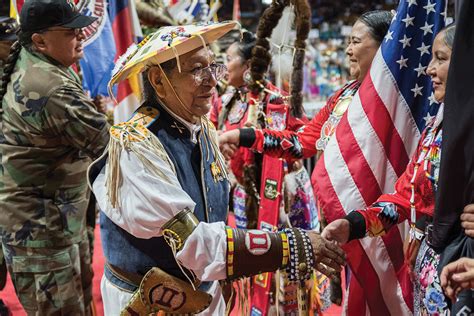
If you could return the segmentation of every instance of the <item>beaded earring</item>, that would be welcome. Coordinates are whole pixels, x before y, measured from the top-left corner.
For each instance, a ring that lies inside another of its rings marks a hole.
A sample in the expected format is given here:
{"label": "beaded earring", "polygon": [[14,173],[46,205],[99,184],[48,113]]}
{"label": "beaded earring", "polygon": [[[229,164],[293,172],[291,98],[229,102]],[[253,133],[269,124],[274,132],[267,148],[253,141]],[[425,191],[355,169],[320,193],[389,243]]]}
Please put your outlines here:
{"label": "beaded earring", "polygon": [[243,78],[244,82],[248,85],[252,83],[252,77],[251,73],[249,69],[245,70],[243,74]]}

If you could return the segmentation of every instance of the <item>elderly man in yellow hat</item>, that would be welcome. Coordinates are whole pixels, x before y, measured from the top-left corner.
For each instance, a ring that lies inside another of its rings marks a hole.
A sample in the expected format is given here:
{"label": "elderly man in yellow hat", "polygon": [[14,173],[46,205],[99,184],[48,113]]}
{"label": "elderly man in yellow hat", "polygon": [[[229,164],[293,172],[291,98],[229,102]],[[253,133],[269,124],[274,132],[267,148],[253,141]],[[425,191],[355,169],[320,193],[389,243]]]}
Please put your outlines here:
{"label": "elderly man in yellow hat", "polygon": [[225,66],[216,63],[207,45],[233,28],[234,22],[212,24],[166,27],[160,29],[137,46],[130,49],[114,70],[111,85],[140,72],[144,74],[144,102],[129,121],[112,126],[108,151],[90,167],[89,178],[101,210],[101,234],[104,252],[107,261],[101,287],[106,315],[146,315],[157,311],[211,315],[225,315],[225,304],[218,280],[231,280],[268,271],[287,269],[291,280],[298,282],[308,279],[313,266],[330,275],[344,263],[344,254],[338,246],[323,239],[317,233],[294,229],[274,232],[234,229],[225,226],[227,212],[229,187],[225,164],[217,146],[215,129],[206,116],[210,107],[210,99],[217,82],[225,74]]}

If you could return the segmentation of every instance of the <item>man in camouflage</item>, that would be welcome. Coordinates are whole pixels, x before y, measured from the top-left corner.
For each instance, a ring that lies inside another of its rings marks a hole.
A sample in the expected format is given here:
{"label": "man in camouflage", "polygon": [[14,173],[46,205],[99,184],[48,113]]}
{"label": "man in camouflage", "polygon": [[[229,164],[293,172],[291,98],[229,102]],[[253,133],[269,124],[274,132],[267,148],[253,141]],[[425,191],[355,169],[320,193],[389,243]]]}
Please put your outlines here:
{"label": "man in camouflage", "polygon": [[19,41],[13,45],[11,52],[14,62],[5,64],[6,91],[0,88],[3,112],[0,151],[2,155],[3,174],[0,180],[0,230],[6,263],[20,301],[28,315],[90,315],[92,272],[85,218],[90,194],[86,182],[86,170],[92,159],[102,153],[108,141],[108,127],[105,116],[97,112],[93,104],[84,93],[79,79],[70,66],[82,57],[83,28],[96,19],[79,14],[72,3],[65,0],[27,0],[21,10]]}
{"label": "man in camouflage", "polygon": [[[16,34],[15,34],[17,26],[15,20],[6,16],[0,16],[0,86],[2,85],[3,67],[6,61],[9,54],[10,48],[13,43],[16,39]],[[4,289],[6,283],[7,275],[7,271],[2,248],[0,242],[0,292]],[[0,315],[8,315],[9,313],[7,308],[4,303],[0,298]],[[3,173],[3,169],[1,165],[1,153],[0,155],[0,178]],[[0,131],[1,129],[1,117],[0,119]],[[1,116],[1,108],[0,110],[0,118]]]}

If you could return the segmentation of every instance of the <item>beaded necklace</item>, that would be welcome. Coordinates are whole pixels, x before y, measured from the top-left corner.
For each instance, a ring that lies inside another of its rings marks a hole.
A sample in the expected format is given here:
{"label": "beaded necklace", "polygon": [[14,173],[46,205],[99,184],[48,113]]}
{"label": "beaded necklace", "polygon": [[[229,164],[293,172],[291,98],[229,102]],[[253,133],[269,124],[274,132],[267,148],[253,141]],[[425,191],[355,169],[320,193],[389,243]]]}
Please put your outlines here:
{"label": "beaded necklace", "polygon": [[[422,149],[420,155],[415,163],[413,175],[410,181],[411,192],[410,203],[411,220],[410,227],[410,239],[413,240],[418,233],[415,228],[416,222],[415,191],[415,182],[420,165],[423,164],[423,170],[427,179],[431,181],[436,192],[437,187],[441,155],[442,130],[441,127],[443,109],[440,108],[441,113],[437,117],[432,127],[429,126],[422,144]],[[431,163],[431,170],[429,170],[429,163]]]}

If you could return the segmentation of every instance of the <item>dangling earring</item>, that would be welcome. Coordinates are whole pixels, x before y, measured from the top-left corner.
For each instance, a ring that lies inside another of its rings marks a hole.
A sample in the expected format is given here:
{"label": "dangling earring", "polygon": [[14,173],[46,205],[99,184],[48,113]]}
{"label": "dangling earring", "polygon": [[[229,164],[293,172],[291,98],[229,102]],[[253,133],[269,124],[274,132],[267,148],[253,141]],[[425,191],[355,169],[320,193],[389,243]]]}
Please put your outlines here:
{"label": "dangling earring", "polygon": [[252,83],[252,77],[251,73],[249,69],[245,70],[243,74],[243,78],[244,82],[248,85]]}

